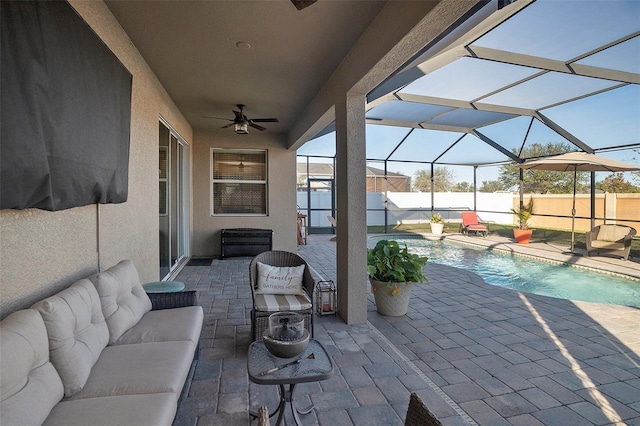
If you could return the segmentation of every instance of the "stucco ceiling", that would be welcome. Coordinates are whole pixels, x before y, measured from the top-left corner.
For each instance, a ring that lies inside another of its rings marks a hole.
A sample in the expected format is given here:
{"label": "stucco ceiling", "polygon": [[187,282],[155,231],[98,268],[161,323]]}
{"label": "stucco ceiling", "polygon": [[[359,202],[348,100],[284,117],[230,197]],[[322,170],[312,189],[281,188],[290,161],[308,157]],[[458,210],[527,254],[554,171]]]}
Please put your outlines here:
{"label": "stucco ceiling", "polygon": [[385,1],[320,1],[298,12],[289,0],[269,1],[118,1],[106,1],[108,7],[122,26],[178,107],[193,127],[200,130],[217,129],[228,123],[222,120],[202,118],[208,116],[232,119],[236,103],[246,104],[245,113],[249,118],[278,118],[280,122],[263,124],[271,132],[287,132],[330,77],[347,53],[384,6]]}

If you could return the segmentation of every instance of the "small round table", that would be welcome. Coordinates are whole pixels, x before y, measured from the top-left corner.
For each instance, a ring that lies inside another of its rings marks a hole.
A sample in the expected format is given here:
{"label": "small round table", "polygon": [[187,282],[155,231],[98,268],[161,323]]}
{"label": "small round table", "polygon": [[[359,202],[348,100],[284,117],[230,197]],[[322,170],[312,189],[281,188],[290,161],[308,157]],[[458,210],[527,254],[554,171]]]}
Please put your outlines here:
{"label": "small round table", "polygon": [[171,293],[183,291],[185,287],[184,283],[177,281],[158,281],[156,282],[150,282],[142,285],[146,293]]}
{"label": "small round table", "polygon": [[[280,402],[276,410],[269,415],[269,417],[279,414],[275,426],[279,426],[285,422],[284,416],[287,402],[289,404],[296,426],[301,426],[302,422],[297,413],[308,414],[314,409],[313,403],[309,408],[301,410],[294,405],[294,391],[296,384],[315,382],[328,379],[333,375],[334,371],[333,361],[322,344],[318,341],[311,338],[307,347],[302,353],[295,357],[287,359],[276,357],[268,351],[263,341],[257,341],[252,343],[249,348],[247,358],[247,366],[250,381],[263,385],[279,385]],[[258,414],[250,411],[250,415],[255,418]],[[289,385],[287,390],[285,385]]]}

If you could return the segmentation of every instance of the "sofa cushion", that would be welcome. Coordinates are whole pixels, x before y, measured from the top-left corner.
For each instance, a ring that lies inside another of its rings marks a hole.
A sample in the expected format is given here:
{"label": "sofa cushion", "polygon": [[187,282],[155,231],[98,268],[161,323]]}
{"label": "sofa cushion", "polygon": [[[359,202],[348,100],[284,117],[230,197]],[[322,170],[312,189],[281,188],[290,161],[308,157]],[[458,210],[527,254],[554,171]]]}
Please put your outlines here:
{"label": "sofa cushion", "polygon": [[158,342],[107,346],[94,366],[87,382],[82,390],[74,395],[71,399],[91,398],[118,395],[129,395],[151,393],[173,393],[180,394],[189,372],[196,346],[190,341],[178,341],[176,342]]}
{"label": "sofa cushion", "polygon": [[302,295],[284,295],[262,294],[255,294],[254,308],[259,311],[275,312],[282,311],[295,311],[311,309],[312,305],[311,299],[306,294]]}
{"label": "sofa cushion", "polygon": [[109,331],[109,343],[113,343],[119,339],[123,333],[138,323],[144,314],[152,309],[151,303],[142,286],[135,265],[129,260],[124,260],[105,271],[90,277],[100,297],[103,312]]}
{"label": "sofa cushion", "polygon": [[64,386],[65,396],[70,396],[82,389],[91,371],[92,367],[107,344],[109,337],[109,333],[102,310],[98,294],[92,283],[86,278],[73,284],[68,288],[50,297],[35,303],[32,308],[37,309],[44,320],[48,335],[51,361],[60,375]]}
{"label": "sofa cushion", "polygon": [[63,387],[61,379],[56,370],[49,360],[49,343],[44,322],[38,311],[31,309],[25,309],[14,313],[5,318],[0,324],[0,425],[7,425],[41,424],[49,414],[51,410],[63,397]]}
{"label": "sofa cushion", "polygon": [[591,241],[591,246],[596,249],[611,250],[619,250],[621,251],[625,249],[625,247],[624,243],[620,243],[607,241],[603,240],[593,240],[595,241]]}
{"label": "sofa cushion", "polygon": [[114,344],[129,344],[147,342],[180,341],[191,341],[194,345],[198,344],[200,334],[203,322],[203,311],[201,306],[192,306],[179,308],[158,310],[147,312],[136,325],[124,333]]}
{"label": "sofa cushion", "polygon": [[44,423],[44,426],[109,426],[120,425],[151,426],[172,425],[176,412],[178,395],[171,393],[155,393],[149,394],[103,397],[74,400],[65,400],[56,405]]}
{"label": "sofa cushion", "polygon": [[618,242],[628,235],[629,231],[629,228],[625,226],[613,225],[601,225],[597,235],[597,240],[602,241],[614,242]]}

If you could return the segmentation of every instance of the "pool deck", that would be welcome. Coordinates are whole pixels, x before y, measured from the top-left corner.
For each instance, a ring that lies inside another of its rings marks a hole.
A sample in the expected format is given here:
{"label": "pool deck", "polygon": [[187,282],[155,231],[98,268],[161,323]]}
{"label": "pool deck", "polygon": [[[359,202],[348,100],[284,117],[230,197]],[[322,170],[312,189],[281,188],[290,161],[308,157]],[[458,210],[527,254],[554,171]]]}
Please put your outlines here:
{"label": "pool deck", "polygon": [[[407,316],[387,317],[377,314],[372,295],[368,294],[368,322],[350,326],[334,315],[315,316],[315,338],[322,342],[335,360],[336,374],[326,382],[298,385],[296,396],[304,408],[311,401],[316,409],[301,417],[304,425],[403,425],[410,392],[416,392],[444,425],[594,425],[617,424],[640,425],[640,309],[565,300],[517,292],[487,284],[475,273],[430,262],[427,267],[428,285],[414,286]],[[275,388],[249,383],[246,367],[246,355],[249,344],[251,298],[248,286],[248,258],[213,260],[210,266],[186,266],[176,279],[199,292],[199,301],[206,312],[199,357],[188,394],[179,407],[175,425],[256,424],[247,411],[265,404],[273,409],[277,402]],[[624,262],[612,257],[572,257],[561,254],[567,248],[532,244],[522,247],[505,239],[445,235],[444,239],[459,239],[463,241],[545,257],[640,277],[637,259]],[[308,262],[316,279],[336,279],[335,244],[328,236],[312,235],[298,251]]]}

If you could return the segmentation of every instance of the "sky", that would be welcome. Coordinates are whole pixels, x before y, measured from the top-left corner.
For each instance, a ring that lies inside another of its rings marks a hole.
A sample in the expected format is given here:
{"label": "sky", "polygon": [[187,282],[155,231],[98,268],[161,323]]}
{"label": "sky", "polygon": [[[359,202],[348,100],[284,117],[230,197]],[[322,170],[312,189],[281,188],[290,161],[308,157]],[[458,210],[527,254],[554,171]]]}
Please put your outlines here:
{"label": "sky", "polygon": [[[640,154],[631,150],[629,145],[640,151],[640,85],[612,80],[539,69],[531,66],[516,65],[475,57],[464,56],[455,58],[434,70],[427,66],[429,72],[397,91],[397,95],[427,96],[538,111],[602,156],[640,166]],[[588,1],[538,0],[497,27],[468,44],[472,50],[510,51],[519,54],[592,67],[603,68],[638,76],[640,72],[640,36],[628,37],[640,29],[640,0]],[[481,166],[509,160],[505,155],[473,135],[459,132],[366,124],[367,159],[434,162],[444,165],[454,172],[457,181],[473,182],[473,165],[478,163],[477,182],[496,179],[500,168]],[[568,142],[563,136],[531,116],[519,116],[463,109],[452,110],[448,107],[394,99],[368,109],[366,118],[434,124],[452,123],[474,128],[510,152],[533,143]],[[335,133],[333,132],[308,142],[297,151],[299,155],[335,156]],[[421,169],[430,169],[430,164],[390,162],[387,170],[410,175]],[[596,179],[603,179],[609,174],[597,173]],[[622,151],[609,149],[627,146]]]}

